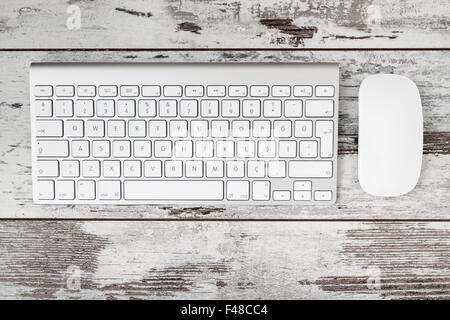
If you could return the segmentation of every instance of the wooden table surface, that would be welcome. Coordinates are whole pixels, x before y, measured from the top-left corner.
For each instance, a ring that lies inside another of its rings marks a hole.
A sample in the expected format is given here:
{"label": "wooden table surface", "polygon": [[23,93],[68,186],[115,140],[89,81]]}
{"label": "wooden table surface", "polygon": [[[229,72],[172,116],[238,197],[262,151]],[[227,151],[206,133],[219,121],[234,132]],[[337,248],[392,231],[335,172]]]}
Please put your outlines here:
{"label": "wooden table surface", "polygon": [[[156,299],[160,298],[215,299],[303,298],[450,299],[450,5],[448,0],[337,0],[256,0],[154,0],[150,1],[104,0],[87,1],[27,0],[2,0],[0,13],[0,299],[84,298],[105,299]],[[177,206],[45,206],[33,204],[31,196],[31,170],[28,75],[30,62],[261,62],[339,62],[341,74],[339,129],[338,200],[333,207],[262,206],[181,207]],[[417,84],[422,98],[424,118],[424,153],[422,173],[417,187],[409,194],[396,198],[375,198],[364,193],[359,186],[357,175],[358,88],[365,76],[378,73],[395,73],[407,76]],[[80,29],[72,29],[73,23],[66,21],[79,9],[81,15]]]}

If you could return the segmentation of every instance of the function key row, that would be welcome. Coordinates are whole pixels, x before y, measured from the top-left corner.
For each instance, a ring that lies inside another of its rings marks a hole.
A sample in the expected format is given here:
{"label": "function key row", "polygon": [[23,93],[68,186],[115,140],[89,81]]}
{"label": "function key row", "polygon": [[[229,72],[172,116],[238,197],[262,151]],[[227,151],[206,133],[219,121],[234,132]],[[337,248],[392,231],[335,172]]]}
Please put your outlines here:
{"label": "function key row", "polygon": [[[158,85],[149,85],[140,87],[136,85],[125,85],[120,87],[120,96],[125,97],[137,97],[141,94],[144,97],[158,97],[162,96],[169,97],[201,97],[205,96],[212,97],[223,97],[227,96],[227,87],[223,85],[213,85],[205,87],[201,85],[188,85],[184,86],[178,85],[167,85],[162,87]],[[253,97],[288,97],[292,96],[297,97],[312,97],[314,89],[312,85],[303,85],[293,86],[293,91],[289,85],[276,85],[271,87],[264,85],[250,86],[250,91],[246,85],[230,85],[228,88],[228,97],[246,97],[249,95]],[[55,88],[55,95],[59,97],[75,97],[75,86],[71,85],[57,85]],[[77,97],[95,97],[97,93],[97,88],[93,85],[81,85],[76,88]],[[317,85],[315,88],[315,97],[333,97],[335,94],[334,86],[330,85]],[[119,91],[117,86],[113,85],[102,86],[98,86],[98,96],[103,97],[114,97],[118,96]],[[33,94],[37,97],[53,97],[53,86],[49,85],[36,85]]]}

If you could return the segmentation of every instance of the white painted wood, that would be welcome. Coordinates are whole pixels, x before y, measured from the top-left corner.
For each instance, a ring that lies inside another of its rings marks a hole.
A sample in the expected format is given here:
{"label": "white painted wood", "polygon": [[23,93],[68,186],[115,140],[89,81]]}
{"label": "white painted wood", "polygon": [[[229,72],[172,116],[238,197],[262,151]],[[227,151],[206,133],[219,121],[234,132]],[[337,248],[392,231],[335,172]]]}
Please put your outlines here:
{"label": "white painted wood", "polygon": [[[450,242],[449,223],[409,223],[278,222],[110,222],[3,221],[0,226],[0,299],[60,299],[64,298],[83,299],[290,299],[370,298],[374,299],[449,298],[450,276]],[[77,272],[80,276],[77,287]]]}
{"label": "white painted wood", "polygon": [[[364,1],[352,0],[332,1],[310,0],[303,1],[277,0],[260,0],[256,1],[232,0],[195,1],[191,0],[138,0],[134,1],[112,0],[78,1],[38,0],[3,0],[0,13],[0,48],[84,48],[88,47],[143,48],[237,48],[241,47],[262,48],[274,47],[339,48],[427,48],[450,48],[450,37],[448,19],[450,11],[447,0],[408,0],[400,2],[387,0]],[[66,13],[70,5],[80,9],[80,29],[69,29],[66,22],[73,14]],[[262,19],[282,19],[277,21],[262,21]],[[277,25],[271,28],[267,25]]]}
{"label": "white painted wood", "polygon": [[[449,176],[448,131],[450,118],[449,97],[450,78],[444,67],[448,62],[448,55],[444,52],[401,52],[191,52],[187,53],[165,52],[68,52],[0,53],[0,61],[4,67],[0,77],[1,106],[0,111],[0,166],[1,186],[0,201],[3,205],[0,217],[97,218],[170,218],[187,217],[210,218],[244,218],[261,219],[265,218],[302,219],[329,218],[333,219],[380,218],[388,219],[437,218],[447,219],[450,197],[448,190],[450,183]],[[242,207],[194,208],[138,206],[42,206],[33,204],[31,198],[30,146],[28,88],[28,66],[31,61],[59,62],[98,61],[127,61],[132,62],[147,61],[185,61],[238,62],[251,61],[258,62],[299,61],[304,62],[337,61],[341,64],[340,149],[338,188],[338,200],[335,206],[322,208],[312,207],[266,207],[260,208]],[[424,157],[422,174],[417,187],[412,193],[397,199],[375,198],[364,193],[359,186],[357,178],[357,162],[355,137],[357,132],[357,93],[359,84],[365,76],[377,72],[394,72],[408,76],[417,83],[422,96],[424,107],[424,128],[431,141],[425,147],[428,153]]]}

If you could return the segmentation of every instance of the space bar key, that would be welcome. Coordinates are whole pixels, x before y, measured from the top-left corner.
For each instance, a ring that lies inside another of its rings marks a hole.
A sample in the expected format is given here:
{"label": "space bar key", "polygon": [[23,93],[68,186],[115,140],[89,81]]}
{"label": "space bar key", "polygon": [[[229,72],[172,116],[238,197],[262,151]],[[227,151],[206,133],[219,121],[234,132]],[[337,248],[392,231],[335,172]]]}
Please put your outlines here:
{"label": "space bar key", "polygon": [[204,181],[194,180],[124,180],[124,198],[127,200],[172,200],[176,201],[199,200],[223,200],[224,196],[224,190],[223,181],[211,180]]}

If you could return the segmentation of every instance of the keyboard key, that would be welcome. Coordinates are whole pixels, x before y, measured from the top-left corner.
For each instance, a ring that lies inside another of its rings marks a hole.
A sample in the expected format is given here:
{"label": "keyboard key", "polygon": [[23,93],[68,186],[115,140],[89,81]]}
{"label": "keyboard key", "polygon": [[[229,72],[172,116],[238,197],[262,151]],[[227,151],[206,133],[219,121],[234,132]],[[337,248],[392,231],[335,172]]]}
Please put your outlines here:
{"label": "keyboard key", "polygon": [[37,157],[65,157],[69,156],[69,142],[66,140],[37,140],[36,147]]}
{"label": "keyboard key", "polygon": [[154,156],[158,158],[168,158],[172,157],[172,141],[170,140],[155,140],[154,143]]}
{"label": "keyboard key", "polygon": [[93,200],[96,198],[95,191],[95,181],[93,180],[78,180],[77,185],[77,198],[81,200]]}
{"label": "keyboard key", "polygon": [[297,180],[299,181],[294,181],[294,190],[297,191],[307,191],[312,190],[312,182],[307,180]]}
{"label": "keyboard key", "polygon": [[183,176],[183,172],[182,168],[183,166],[183,162],[178,160],[174,160],[176,161],[165,161],[165,167],[164,171],[166,179],[167,178],[180,178]]}
{"label": "keyboard key", "polygon": [[62,137],[63,135],[63,121],[61,120],[37,120],[36,123],[36,136],[39,137]]}
{"label": "keyboard key", "polygon": [[281,117],[282,113],[281,106],[281,100],[264,100],[264,101],[263,113],[264,117],[274,118],[272,117]]}
{"label": "keyboard key", "polygon": [[294,86],[294,90],[293,95],[296,97],[311,97],[313,94],[313,87],[311,86],[306,85],[303,85],[299,86]]}
{"label": "keyboard key", "polygon": [[120,158],[129,158],[131,155],[131,141],[127,140],[114,140],[112,144],[112,151],[113,157]]}
{"label": "keyboard key", "polygon": [[99,180],[98,183],[98,196],[100,200],[120,200],[121,198],[121,181],[117,180]]}
{"label": "keyboard key", "polygon": [[185,164],[185,174],[187,178],[199,178],[203,177],[203,161],[186,161]]}
{"label": "keyboard key", "polygon": [[175,157],[178,158],[192,158],[193,154],[193,143],[192,141],[178,140],[176,141],[175,142]]}
{"label": "keyboard key", "polygon": [[162,162],[158,160],[150,160],[144,162],[144,175],[145,177],[158,178],[162,177]]}
{"label": "keyboard key", "polygon": [[80,97],[95,97],[96,95],[96,87],[91,85],[83,85],[77,87],[77,95]]}
{"label": "keyboard key", "polygon": [[69,120],[65,121],[65,134],[66,136],[71,138],[78,137],[83,137],[84,135],[84,121],[80,120]]}
{"label": "keyboard key", "polygon": [[56,86],[55,92],[57,97],[73,97],[75,93],[75,89],[74,86],[68,85],[63,85],[65,86],[60,85],[58,86]]}
{"label": "keyboard key", "polygon": [[235,152],[234,151],[234,141],[226,140],[218,140],[216,143],[216,156],[220,158],[229,158],[234,157]]}
{"label": "keyboard key", "polygon": [[124,120],[109,120],[108,123],[107,127],[107,131],[108,137],[116,138],[121,137],[125,137],[125,126],[126,124]]}
{"label": "keyboard key", "polygon": [[128,161],[124,161],[123,164],[123,173],[124,177],[129,178],[136,178],[141,177],[141,161],[134,160],[130,160]]}
{"label": "keyboard key", "polygon": [[318,154],[318,145],[317,141],[308,141],[302,140],[304,141],[300,141],[299,145],[300,153],[300,157],[303,158],[316,158]]}
{"label": "keyboard key", "polygon": [[156,117],[157,112],[156,111],[156,100],[139,100],[138,107],[138,113],[139,117]]}
{"label": "keyboard key", "polygon": [[89,140],[72,140],[71,147],[71,156],[76,157],[85,158],[90,156]]}
{"label": "keyboard key", "polygon": [[276,201],[289,201],[291,197],[291,192],[287,190],[276,190],[278,191],[273,191],[273,200]]}
{"label": "keyboard key", "polygon": [[85,177],[100,177],[100,162],[96,160],[84,160],[86,161],[82,161],[82,176]]}
{"label": "keyboard key", "polygon": [[269,141],[261,140],[259,141],[258,142],[258,157],[263,158],[272,158],[276,156],[276,142],[274,141]]}
{"label": "keyboard key", "polygon": [[59,175],[59,162],[56,160],[40,160],[36,162],[37,166],[37,170],[36,170],[38,178],[39,177],[58,177]]}
{"label": "keyboard key", "polygon": [[294,200],[297,201],[310,201],[312,198],[312,192],[310,191],[294,191]]}
{"label": "keyboard key", "polygon": [[255,160],[256,161],[251,160],[247,162],[247,174],[249,178],[261,178],[265,177],[265,161]]}
{"label": "keyboard key", "polygon": [[132,143],[134,144],[133,149],[134,153],[134,157],[139,158],[147,158],[151,157],[152,152],[151,151],[151,141],[149,140],[136,140]]}
{"label": "keyboard key", "polygon": [[120,95],[123,97],[135,97],[139,96],[139,86],[125,85],[127,86],[121,86],[120,89]]}
{"label": "keyboard key", "polygon": [[277,97],[289,97],[291,94],[291,90],[290,86],[273,86],[272,89],[272,96]]}
{"label": "keyboard key", "polygon": [[44,85],[39,85],[34,87],[34,95],[37,97],[49,97],[53,96],[53,88],[52,86]]}
{"label": "keyboard key", "polygon": [[79,177],[80,173],[80,169],[79,162],[78,160],[65,160],[61,161],[61,166],[62,176],[65,177]]}
{"label": "keyboard key", "polygon": [[128,136],[132,138],[141,138],[146,137],[146,132],[147,122],[144,120],[132,120],[128,122]]}
{"label": "keyboard key", "polygon": [[250,121],[244,120],[235,120],[237,121],[232,121],[232,136],[237,138],[241,138],[250,137]]}
{"label": "keyboard key", "polygon": [[35,103],[35,113],[36,117],[50,117],[53,115],[53,111],[52,102],[51,100],[36,100]]}
{"label": "keyboard key", "polygon": [[206,120],[194,120],[192,121],[191,122],[191,131],[190,133],[192,138],[201,138],[208,137],[208,121]]}
{"label": "keyboard key", "polygon": [[241,86],[233,85],[228,87],[230,97],[246,97],[247,95],[247,86]]}
{"label": "keyboard key", "polygon": [[261,101],[259,100],[243,100],[242,105],[242,113],[243,117],[260,117],[261,113]]}
{"label": "keyboard key", "polygon": [[117,178],[121,176],[121,161],[115,160],[107,160],[103,161],[103,176],[106,178]]}
{"label": "keyboard key", "polygon": [[219,101],[217,100],[202,100],[201,103],[201,116],[205,118],[218,117],[219,115]]}
{"label": "keyboard key", "polygon": [[60,180],[56,181],[56,198],[59,200],[71,200],[75,199],[75,181],[71,180]]}
{"label": "keyboard key", "polygon": [[302,115],[302,100],[285,100],[284,103],[284,111],[285,117],[296,118],[300,118]]}
{"label": "keyboard key", "polygon": [[273,126],[273,133],[274,137],[287,138],[292,137],[292,125],[291,121],[288,121],[285,120],[281,121],[274,121]]}
{"label": "keyboard key", "polygon": [[314,200],[319,201],[331,201],[332,199],[332,191],[315,191],[314,194]]}
{"label": "keyboard key", "polygon": [[111,154],[111,150],[110,141],[108,140],[95,140],[93,141],[92,142],[92,156],[95,158],[109,158]]}
{"label": "keyboard key", "polygon": [[185,93],[186,97],[200,97],[204,96],[204,87],[202,86],[186,86],[185,89]]}
{"label": "keyboard key", "polygon": [[166,137],[167,135],[167,125],[166,121],[162,120],[151,120],[148,122],[149,130],[149,137],[153,138]]}
{"label": "keyboard key", "polygon": [[98,100],[97,103],[97,116],[102,117],[114,117],[115,115],[115,104],[114,100]]}
{"label": "keyboard key", "polygon": [[209,158],[213,157],[214,153],[213,151],[214,149],[214,142],[211,140],[196,140],[195,145],[196,157],[201,158]]}
{"label": "keyboard key", "polygon": [[268,177],[273,178],[282,178],[286,177],[286,162],[284,161],[269,161],[268,164]]}
{"label": "keyboard key", "polygon": [[297,142],[295,141],[286,141],[282,140],[284,141],[279,141],[278,146],[278,153],[280,158],[295,158],[297,155]]}
{"label": "keyboard key", "polygon": [[117,103],[117,116],[120,117],[135,117],[135,101],[133,100],[118,100]]}
{"label": "keyboard key", "polygon": [[257,120],[253,121],[253,137],[258,138],[269,138],[271,135],[271,121],[267,120]]}
{"label": "keyboard key", "polygon": [[37,196],[39,200],[52,200],[55,198],[54,181],[50,180],[38,180],[37,183],[37,192],[38,192]]}
{"label": "keyboard key", "polygon": [[244,176],[244,168],[245,164],[244,161],[243,161],[237,160],[239,161],[227,161],[227,177],[232,178],[243,178]]}
{"label": "keyboard key", "polygon": [[333,121],[316,121],[316,135],[320,140],[320,157],[325,158],[329,158],[333,157],[333,148],[334,140],[333,142],[334,125]]}
{"label": "keyboard key", "polygon": [[239,111],[239,100],[222,100],[222,117],[229,118],[239,117],[240,112]]}
{"label": "keyboard key", "polygon": [[224,97],[226,92],[226,90],[225,86],[207,86],[207,96],[212,97]]}
{"label": "keyboard key", "polygon": [[182,117],[193,118],[198,116],[198,101],[196,100],[181,100],[180,103],[180,116]]}
{"label": "keyboard key", "polygon": [[94,101],[92,100],[77,100],[75,104],[75,113],[77,117],[93,117],[94,115]]}
{"label": "keyboard key", "polygon": [[313,123],[309,120],[299,120],[294,122],[294,136],[300,138],[311,138],[313,133],[312,128]]}
{"label": "keyboard key", "polygon": [[268,97],[269,95],[269,86],[251,86],[250,89],[250,96],[255,97]]}
{"label": "keyboard key", "polygon": [[163,91],[164,89],[164,96],[167,97],[181,97],[182,95],[183,89],[182,91],[182,86],[176,85],[171,85],[167,86],[164,86]]}
{"label": "keyboard key", "polygon": [[305,113],[306,117],[333,117],[334,113],[334,101],[332,100],[306,100],[305,107]]}
{"label": "keyboard key", "polygon": [[296,178],[331,178],[333,173],[333,161],[297,161],[291,160],[289,163],[289,177]]}
{"label": "keyboard key", "polygon": [[214,138],[225,138],[229,136],[229,122],[227,121],[212,121],[211,124],[211,136]]}
{"label": "keyboard key", "polygon": [[270,181],[253,181],[252,190],[252,199],[258,201],[266,201],[270,200]]}
{"label": "keyboard key", "polygon": [[222,161],[207,161],[206,164],[206,176],[209,178],[220,178],[224,177],[224,162]]}
{"label": "keyboard key", "polygon": [[104,121],[102,120],[90,120],[86,121],[86,136],[91,138],[95,138],[104,137],[105,135],[105,128]]}
{"label": "keyboard key", "polygon": [[131,200],[174,200],[178,201],[189,200],[200,200],[204,201],[221,200],[223,199],[223,181],[215,181],[181,180],[177,181],[171,180],[155,181],[157,180],[124,180],[124,199]]}
{"label": "keyboard key", "polygon": [[72,117],[73,115],[73,100],[55,100],[55,116],[58,117]]}
{"label": "keyboard key", "polygon": [[322,86],[316,86],[315,88],[316,96],[319,97],[333,97],[334,95],[334,86],[324,86],[320,85]]}
{"label": "keyboard key", "polygon": [[188,136],[188,122],[184,120],[174,120],[170,122],[170,137],[175,138],[184,138]]}
{"label": "keyboard key", "polygon": [[161,94],[161,87],[158,85],[153,85],[149,86],[142,86],[142,96],[147,97],[159,97]]}
{"label": "keyboard key", "polygon": [[233,181],[227,181],[227,199],[232,201],[239,200],[249,200],[249,181],[235,181],[231,180]]}
{"label": "keyboard key", "polygon": [[109,85],[107,86],[99,86],[99,96],[102,97],[116,97],[118,92],[117,90],[117,86],[113,85]]}
{"label": "keyboard key", "polygon": [[243,158],[250,158],[254,157],[256,153],[255,149],[255,141],[249,141],[243,140],[245,141],[237,141],[237,156]]}
{"label": "keyboard key", "polygon": [[159,113],[160,117],[164,118],[165,117],[176,117],[177,115],[177,101],[175,100],[160,100],[159,103]]}

